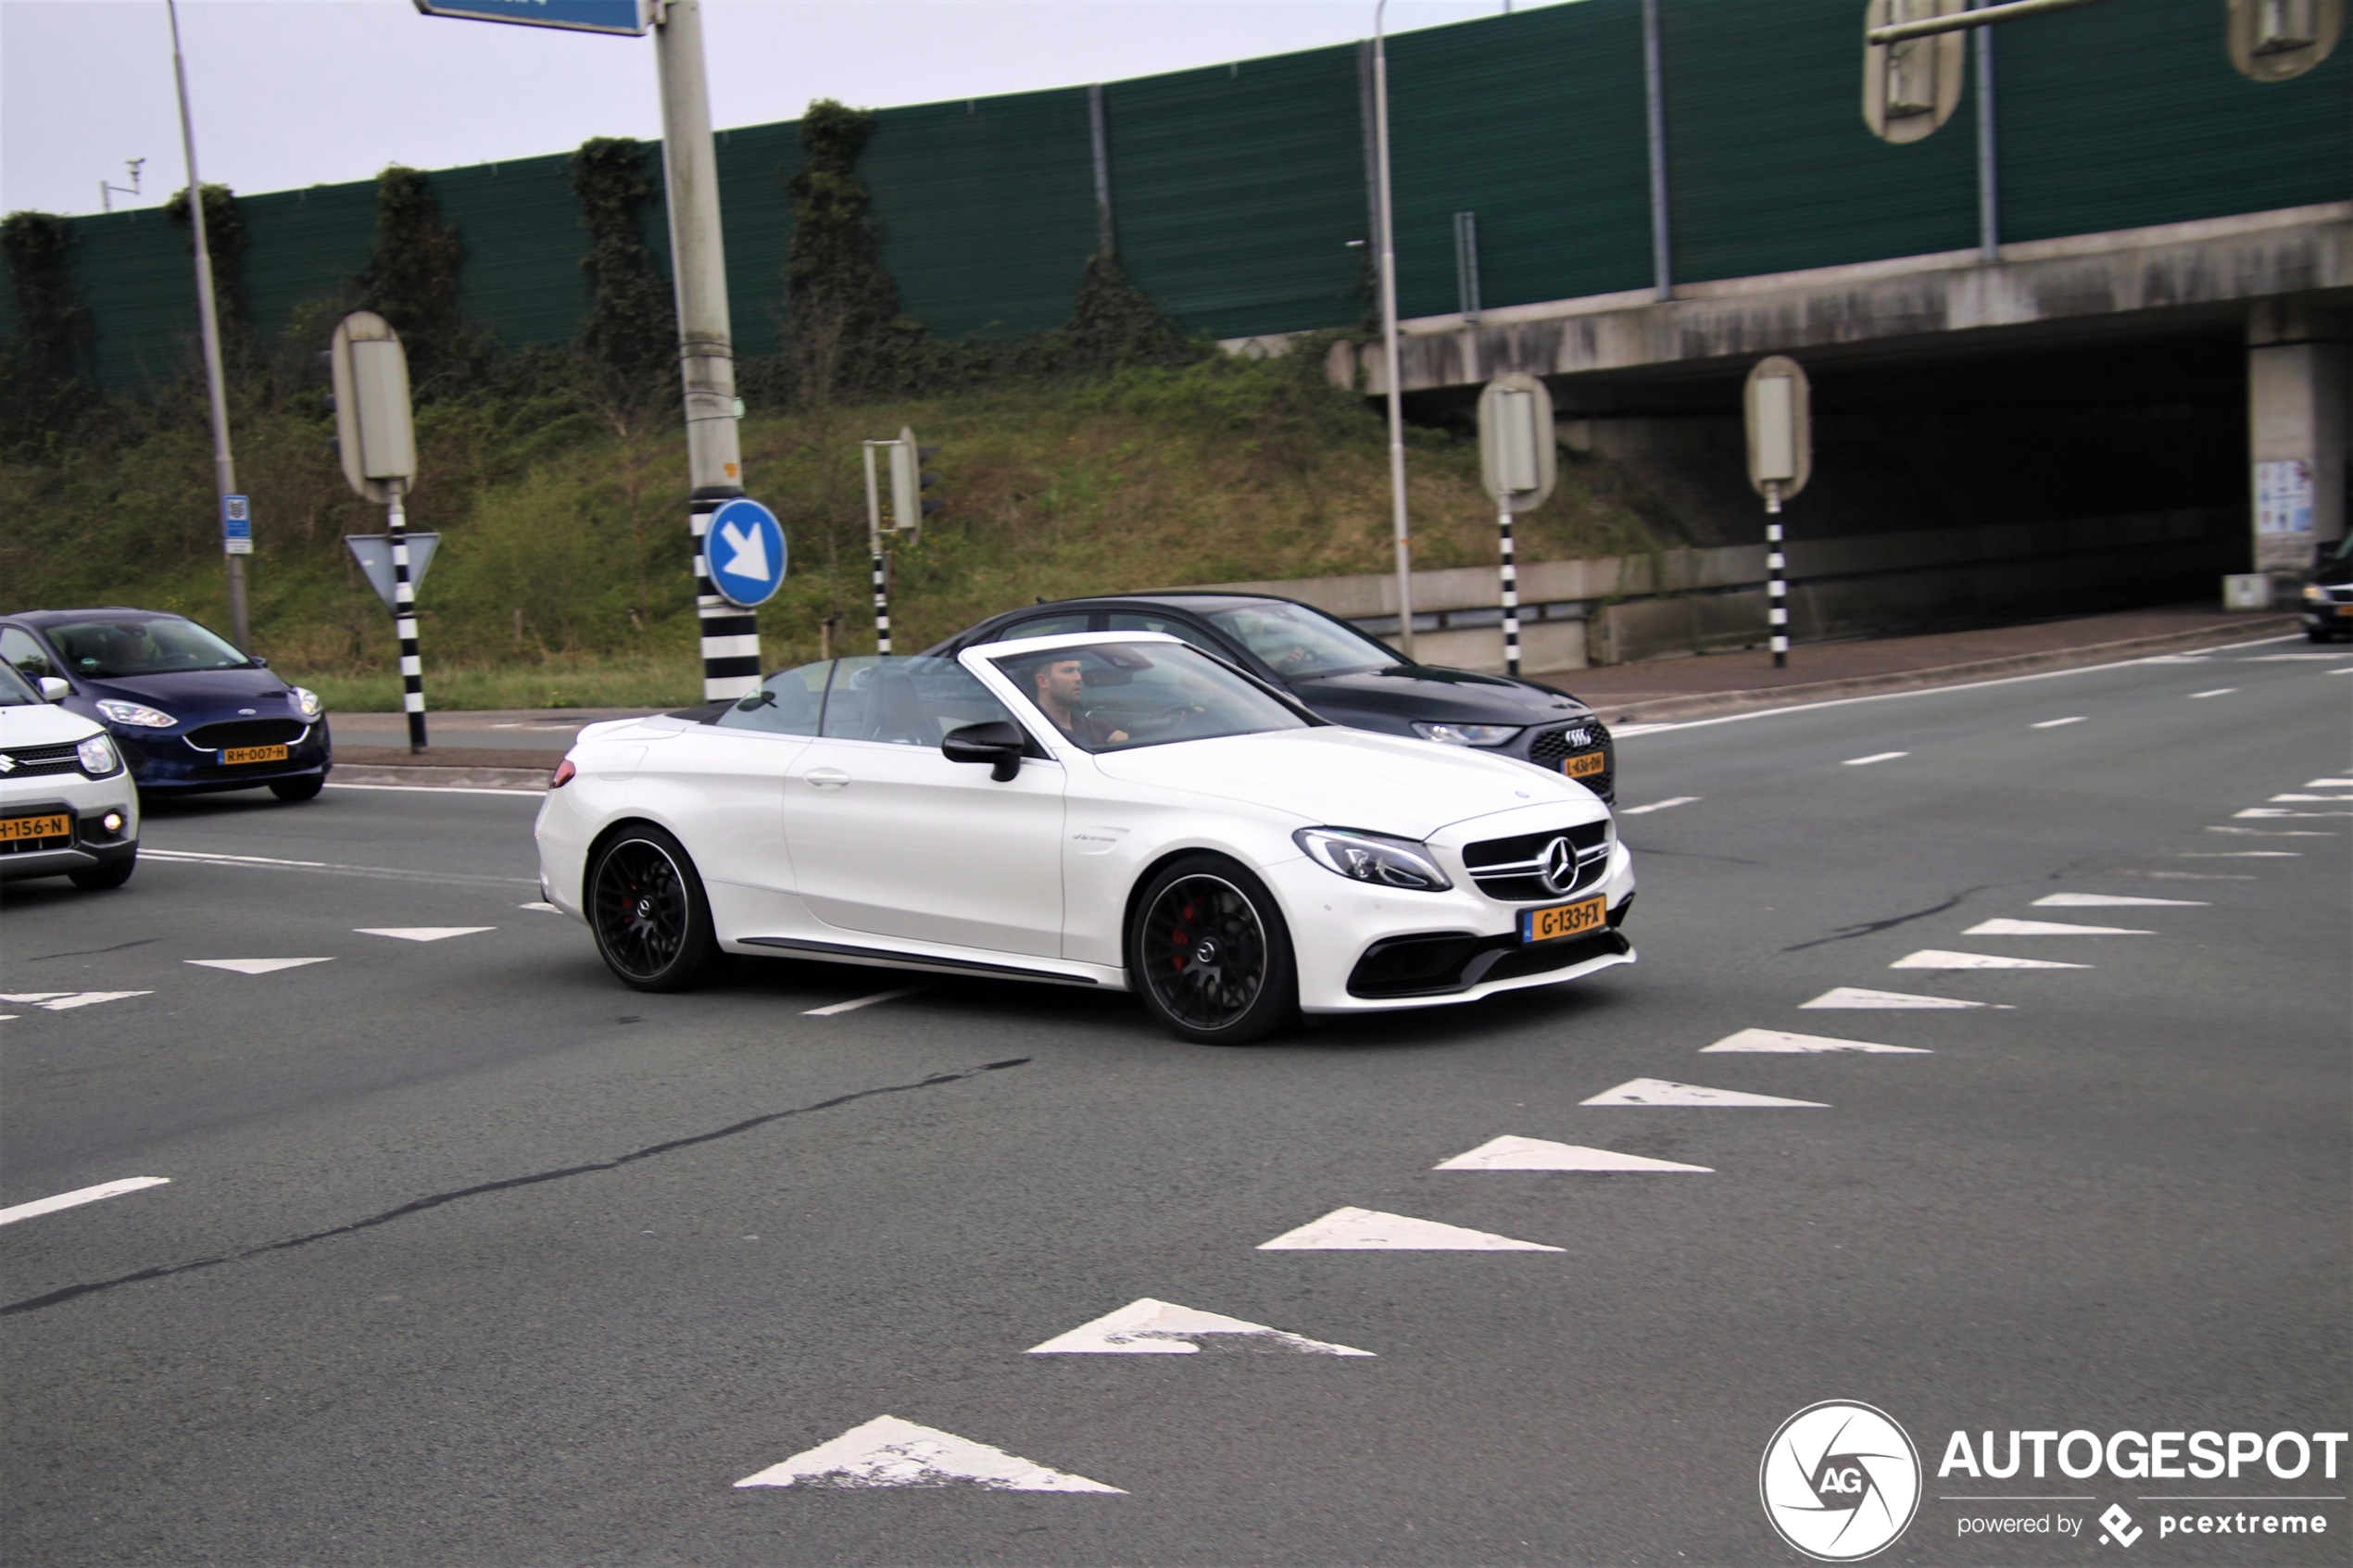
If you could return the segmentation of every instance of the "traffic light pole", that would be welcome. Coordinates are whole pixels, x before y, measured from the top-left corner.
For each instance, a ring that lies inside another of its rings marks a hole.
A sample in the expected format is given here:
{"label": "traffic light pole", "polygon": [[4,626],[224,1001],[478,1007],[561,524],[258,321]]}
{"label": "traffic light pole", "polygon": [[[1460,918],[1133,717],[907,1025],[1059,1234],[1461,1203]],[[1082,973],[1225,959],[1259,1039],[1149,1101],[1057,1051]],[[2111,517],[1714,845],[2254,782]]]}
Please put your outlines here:
{"label": "traffic light pole", "polygon": [[726,501],[744,495],[716,168],[709,106],[699,0],[668,0],[654,28],[662,107],[664,169],[676,296],[690,487],[689,518],[706,701],[738,697],[757,687],[761,673],[757,614],[725,600],[712,580],[705,546],[711,518]]}

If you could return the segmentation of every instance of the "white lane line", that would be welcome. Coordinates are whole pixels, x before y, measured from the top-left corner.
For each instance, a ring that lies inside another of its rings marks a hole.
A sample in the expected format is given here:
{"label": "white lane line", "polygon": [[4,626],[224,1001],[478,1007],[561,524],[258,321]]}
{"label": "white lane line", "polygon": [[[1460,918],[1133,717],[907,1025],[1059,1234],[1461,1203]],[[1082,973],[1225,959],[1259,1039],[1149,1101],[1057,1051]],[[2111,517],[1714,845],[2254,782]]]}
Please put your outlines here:
{"label": "white lane line", "polygon": [[1801,1010],[1817,1009],[1869,1010],[1946,1010],[1988,1008],[2004,1010],[2014,1010],[2012,1004],[1997,1004],[1856,987],[1838,986],[1799,1006]]}
{"label": "white lane line", "polygon": [[2033,907],[2082,908],[2086,907],[2211,907],[2205,901],[2183,900],[2135,896],[2126,896],[2094,893],[2073,893],[2060,892],[2047,895],[2033,901]]}
{"label": "white lane line", "polygon": [[543,901],[525,902],[518,906],[520,909],[546,912],[561,913],[560,908],[551,903]]}
{"label": "white lane line", "polygon": [[2191,700],[2209,698],[2233,694],[2238,688],[2216,688],[2188,695]]}
{"label": "white lane line", "polygon": [[193,960],[183,961],[193,965],[213,968],[250,975],[258,975],[307,965],[333,960],[330,958],[241,959]]}
{"label": "white lane line", "polygon": [[1699,801],[1703,797],[1677,797],[1646,805],[1622,809],[1617,815],[1624,816],[1645,814]]}
{"label": "white lane line", "polygon": [[803,1486],[846,1489],[969,1486],[991,1491],[1066,1492],[1125,1495],[1120,1488],[1053,1470],[1000,1449],[885,1414],[862,1424],[824,1444],[796,1455],[735,1483],[736,1488]]}
{"label": "white lane line", "polygon": [[2306,788],[2353,787],[2353,779],[2346,778],[2320,778],[2309,781]]}
{"label": "white lane line", "polygon": [[1652,1078],[1637,1078],[1579,1102],[1588,1106],[1769,1108],[1829,1109],[1826,1104],[1744,1092],[1719,1089]]}
{"label": "white lane line", "polygon": [[2179,858],[2302,858],[2302,852],[2288,851],[2245,850],[2246,851],[2183,852]]}
{"label": "white lane line", "polygon": [[2278,662],[2343,660],[2353,658],[2353,649],[2344,652],[2298,652],[2250,657],[2234,661],[2243,662]]}
{"label": "white lane line", "polygon": [[171,1178],[143,1176],[121,1179],[0,1210],[0,1225],[6,1224],[161,1185],[169,1185]]}
{"label": "white lane line", "polygon": [[2307,837],[2336,836],[2334,830],[2270,830],[2209,824],[2205,831],[2232,835],[2245,836]]}
{"label": "white lane line", "polygon": [[152,995],[152,990],[98,991],[0,994],[0,1002],[36,1006],[45,1010],[59,1011],[120,999]]}
{"label": "white lane line", "polygon": [[422,943],[426,943],[496,930],[494,925],[470,927],[368,928],[354,928],[355,934],[371,935]]}
{"label": "white lane line", "polygon": [[1702,1054],[1715,1053],[1826,1054],[1843,1053],[1890,1054],[1934,1054],[1927,1049],[1751,1027],[1736,1032],[1702,1049]]}
{"label": "white lane line", "polygon": [[1845,760],[1843,766],[1864,766],[1903,758],[1911,755],[1906,751],[1898,750],[1875,754]]}
{"label": "white lane line", "polygon": [[2336,794],[2283,793],[2268,797],[2271,803],[2295,802],[2339,802],[2353,799],[2353,795]]}
{"label": "white lane line", "polygon": [[145,859],[185,862],[304,869],[348,869],[332,863],[232,854],[168,849],[144,846],[140,853]]}
{"label": "white lane line", "polygon": [[2335,668],[2322,672],[2331,675],[2353,673],[2353,666]]}
{"label": "white lane line", "polygon": [[1964,935],[2153,935],[2154,931],[2133,928],[2121,928],[2005,918],[1987,919],[1963,932]]}
{"label": "white lane line", "polygon": [[1353,1208],[1342,1208],[1258,1246],[1258,1250],[1334,1250],[1565,1251],[1561,1248],[1534,1243],[1421,1219]]}
{"label": "white lane line", "polygon": [[1712,1168],[1647,1158],[1598,1148],[1504,1135],[1432,1167],[1438,1171],[1572,1171],[1604,1173],[1713,1173]]}
{"label": "white lane line", "polygon": [[921,986],[911,986],[879,993],[815,1009],[806,1010],[802,1016],[828,1017],[849,1012],[873,1005],[916,994],[925,988]]}
{"label": "white lane line", "polygon": [[401,868],[390,868],[156,847],[142,846],[142,857],[159,861],[247,869],[296,870],[413,882],[504,886],[537,886],[536,878],[491,876],[471,873],[422,872]]}
{"label": "white lane line", "polygon": [[1202,1348],[1197,1341],[1211,1335],[1249,1341],[1247,1348],[1330,1356],[1372,1357],[1373,1352],[1314,1339],[1265,1325],[1151,1298],[1143,1298],[1029,1348],[1026,1354],[1198,1354]]}
{"label": "white lane line", "polygon": [[2081,969],[2090,969],[2092,965],[2031,959],[1929,949],[1915,952],[1892,963],[1889,968],[1904,970]]}
{"label": "white lane line", "polygon": [[2233,819],[2321,819],[2341,817],[2353,817],[2353,811],[2296,811],[2281,808],[2257,807],[2244,809],[2233,813]]}
{"label": "white lane line", "polygon": [[2085,721],[2085,716],[2071,716],[2035,722],[2030,727],[2037,729],[2051,729]]}
{"label": "white lane line", "polygon": [[547,794],[545,788],[498,788],[443,785],[396,785],[330,783],[325,787],[334,789],[410,793],[452,794],[474,796],[500,796],[535,798]]}

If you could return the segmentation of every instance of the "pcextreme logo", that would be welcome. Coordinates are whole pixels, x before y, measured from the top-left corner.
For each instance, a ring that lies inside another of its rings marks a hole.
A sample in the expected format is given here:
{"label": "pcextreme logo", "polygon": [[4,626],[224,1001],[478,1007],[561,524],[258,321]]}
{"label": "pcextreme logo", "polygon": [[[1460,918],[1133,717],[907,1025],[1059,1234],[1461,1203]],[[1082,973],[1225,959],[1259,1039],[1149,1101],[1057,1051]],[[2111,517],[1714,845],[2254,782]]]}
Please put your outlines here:
{"label": "pcextreme logo", "polygon": [[1784,1421],[1767,1446],[1759,1472],[1760,1497],[1769,1523],[1791,1547],[1818,1562],[1847,1562],[1868,1558],[1895,1541],[1911,1523],[1920,1499],[1922,1466],[1916,1448],[1899,1423],[1872,1406],[1852,1401],[1828,1400],[1806,1407]]}

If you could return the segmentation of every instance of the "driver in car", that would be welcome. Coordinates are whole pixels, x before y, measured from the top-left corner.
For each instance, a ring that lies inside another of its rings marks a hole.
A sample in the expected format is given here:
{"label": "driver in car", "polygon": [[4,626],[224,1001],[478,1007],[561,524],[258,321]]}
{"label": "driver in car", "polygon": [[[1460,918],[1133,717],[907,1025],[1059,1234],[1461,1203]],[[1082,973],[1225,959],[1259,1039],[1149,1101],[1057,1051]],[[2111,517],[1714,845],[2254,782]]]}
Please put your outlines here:
{"label": "driver in car", "polygon": [[1113,728],[1105,721],[1084,712],[1084,669],[1079,658],[1055,660],[1038,667],[1034,673],[1035,698],[1039,709],[1068,738],[1091,750],[1128,740],[1126,731]]}

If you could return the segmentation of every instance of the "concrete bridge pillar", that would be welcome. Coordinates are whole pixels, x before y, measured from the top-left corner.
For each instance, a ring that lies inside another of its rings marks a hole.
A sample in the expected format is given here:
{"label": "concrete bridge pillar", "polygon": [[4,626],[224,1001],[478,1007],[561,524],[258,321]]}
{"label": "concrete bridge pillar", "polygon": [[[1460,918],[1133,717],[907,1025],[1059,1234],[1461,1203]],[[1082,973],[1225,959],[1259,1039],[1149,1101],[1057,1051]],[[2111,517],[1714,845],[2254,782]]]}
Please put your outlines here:
{"label": "concrete bridge pillar", "polygon": [[2312,571],[2317,547],[2331,545],[2346,533],[2347,491],[2348,380],[2353,378],[2353,345],[2347,345],[2353,313],[2343,302],[2309,295],[2275,297],[2254,303],[2248,317],[2248,388],[2250,477],[2254,508],[2253,569],[2282,577],[2299,578]]}

